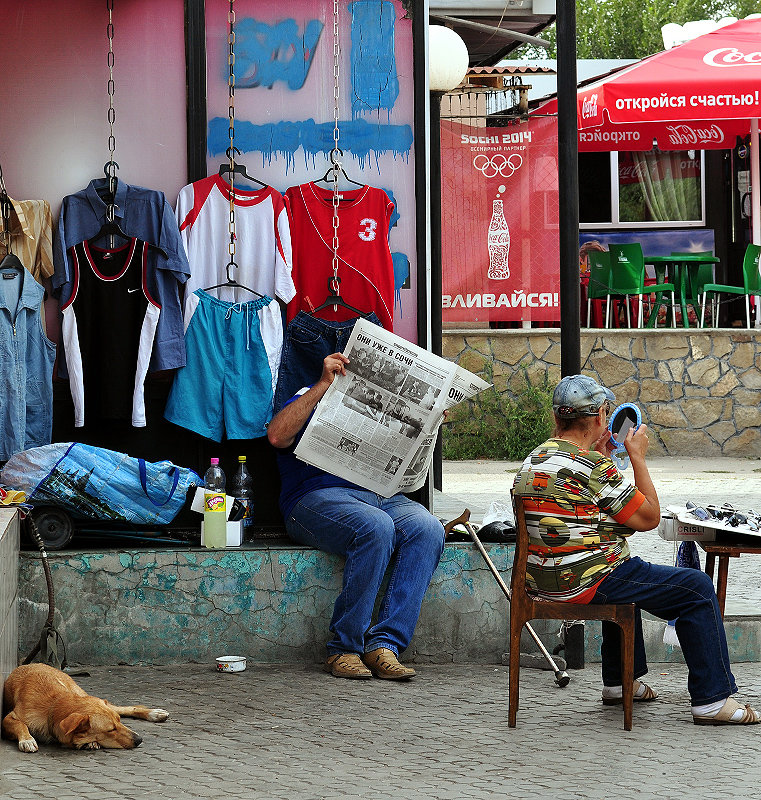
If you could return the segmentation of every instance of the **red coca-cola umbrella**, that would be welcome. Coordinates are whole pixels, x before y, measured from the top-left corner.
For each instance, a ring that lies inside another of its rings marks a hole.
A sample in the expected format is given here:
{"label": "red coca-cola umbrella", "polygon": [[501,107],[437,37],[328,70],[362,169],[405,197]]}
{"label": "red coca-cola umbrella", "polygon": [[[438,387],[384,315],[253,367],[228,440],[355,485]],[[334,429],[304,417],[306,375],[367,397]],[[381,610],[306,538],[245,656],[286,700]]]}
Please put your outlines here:
{"label": "red coca-cola umbrella", "polygon": [[[757,16],[737,21],[666,51],[658,53],[579,88],[577,99],[580,151],[650,150],[655,142],[661,150],[704,149],[729,149],[736,145],[738,136],[751,135],[751,199],[753,210],[753,242],[761,242],[761,183],[759,179],[758,120],[761,115],[761,17]],[[552,107],[546,103],[534,113],[549,113]]]}
{"label": "red coca-cola umbrella", "polygon": [[[752,121],[761,117],[761,17],[740,20],[666,51],[658,53],[591,82],[579,89],[577,99],[580,151],[650,150],[655,142],[661,150],[700,149],[727,149],[736,145],[736,137],[750,134]],[[535,114],[547,114],[557,110],[553,100],[536,109]]]}

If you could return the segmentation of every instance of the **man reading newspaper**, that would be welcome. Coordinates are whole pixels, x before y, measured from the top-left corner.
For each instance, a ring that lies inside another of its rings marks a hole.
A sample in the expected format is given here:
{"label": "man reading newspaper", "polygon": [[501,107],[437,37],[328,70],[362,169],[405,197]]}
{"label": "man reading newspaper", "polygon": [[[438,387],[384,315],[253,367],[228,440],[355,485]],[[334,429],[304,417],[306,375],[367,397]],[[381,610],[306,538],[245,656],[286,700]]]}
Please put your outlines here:
{"label": "man reading newspaper", "polygon": [[[443,525],[421,505],[398,493],[385,497],[297,458],[293,453],[317,405],[339,375],[346,376],[349,358],[339,352],[324,358],[321,378],[311,387],[300,390],[269,423],[268,439],[277,449],[282,484],[280,503],[288,535],[299,543],[346,557],[342,589],[335,603],[325,669],[337,677],[363,679],[373,677],[406,681],[415,675],[415,670],[400,663],[397,656],[407,648],[419,616],[422,600],[445,545]],[[359,378],[346,399],[348,411],[369,426],[383,425],[374,418],[386,415],[381,402],[382,394],[368,389]],[[392,571],[374,623],[372,617],[376,597],[389,564]],[[403,460],[400,454],[387,456],[379,472],[395,474]],[[336,451],[348,458],[357,451],[359,440],[349,451],[347,437],[337,434]],[[397,414],[403,425],[414,428],[407,415]],[[388,375],[389,385],[397,380],[395,375]]]}

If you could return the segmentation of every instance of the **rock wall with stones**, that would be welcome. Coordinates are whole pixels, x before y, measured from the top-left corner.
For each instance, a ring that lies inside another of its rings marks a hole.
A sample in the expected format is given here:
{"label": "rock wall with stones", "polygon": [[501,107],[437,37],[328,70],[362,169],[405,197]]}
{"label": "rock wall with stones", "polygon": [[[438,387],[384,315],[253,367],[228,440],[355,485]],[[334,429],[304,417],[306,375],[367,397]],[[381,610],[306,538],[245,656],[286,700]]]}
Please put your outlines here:
{"label": "rock wall with stones", "polygon": [[[654,436],[649,437],[651,455],[761,457],[761,331],[705,330],[700,331],[634,330],[595,330],[581,333],[581,370],[612,389],[618,402],[636,403]],[[444,331],[443,356],[492,381],[498,390],[512,396],[525,386],[525,374],[533,385],[540,385],[546,376],[552,386],[560,377],[560,331],[553,329]]]}

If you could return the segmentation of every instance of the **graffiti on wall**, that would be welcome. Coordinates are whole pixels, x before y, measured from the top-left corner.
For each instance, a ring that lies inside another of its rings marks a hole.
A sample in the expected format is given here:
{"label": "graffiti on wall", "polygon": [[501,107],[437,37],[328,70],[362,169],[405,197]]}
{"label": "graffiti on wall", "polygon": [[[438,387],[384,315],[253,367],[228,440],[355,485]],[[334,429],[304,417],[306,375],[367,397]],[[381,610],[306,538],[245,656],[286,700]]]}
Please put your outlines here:
{"label": "graffiti on wall", "polygon": [[[282,188],[314,178],[334,148],[334,53],[332,4],[306,0],[288,4],[288,18],[279,17],[284,4],[243,1],[235,23],[235,144],[243,154],[256,154],[262,176],[275,186],[286,177]],[[401,81],[399,53],[401,6],[396,0],[357,0],[341,3],[339,82],[339,146],[351,178],[383,188],[395,205],[390,237],[395,278],[395,318],[414,324],[415,292],[405,299],[402,290],[411,288],[411,255],[415,247],[414,182],[410,175],[413,146],[411,74]],[[207,134],[208,157],[223,156],[230,143],[227,108],[211,103]],[[229,72],[227,36],[218,35],[213,47],[224,46],[216,55],[215,80],[226,84]],[[411,46],[409,25],[404,26],[402,50]],[[210,97],[216,97],[215,88],[210,86]],[[219,34],[225,21],[219,19]]]}

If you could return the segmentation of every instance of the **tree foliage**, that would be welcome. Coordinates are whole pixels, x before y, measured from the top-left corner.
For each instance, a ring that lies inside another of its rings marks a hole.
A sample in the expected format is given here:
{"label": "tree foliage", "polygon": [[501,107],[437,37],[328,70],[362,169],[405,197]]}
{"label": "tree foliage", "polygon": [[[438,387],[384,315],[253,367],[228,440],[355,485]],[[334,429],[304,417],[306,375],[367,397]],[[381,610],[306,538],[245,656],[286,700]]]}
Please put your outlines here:
{"label": "tree foliage", "polygon": [[[684,24],[695,20],[718,20],[726,16],[742,18],[752,13],[761,13],[761,2],[757,0],[576,0],[577,59],[639,59],[664,49],[661,27],[668,23]],[[556,30],[554,25],[539,35],[553,45],[550,50],[525,45],[511,53],[511,59],[533,59],[556,58]]]}

